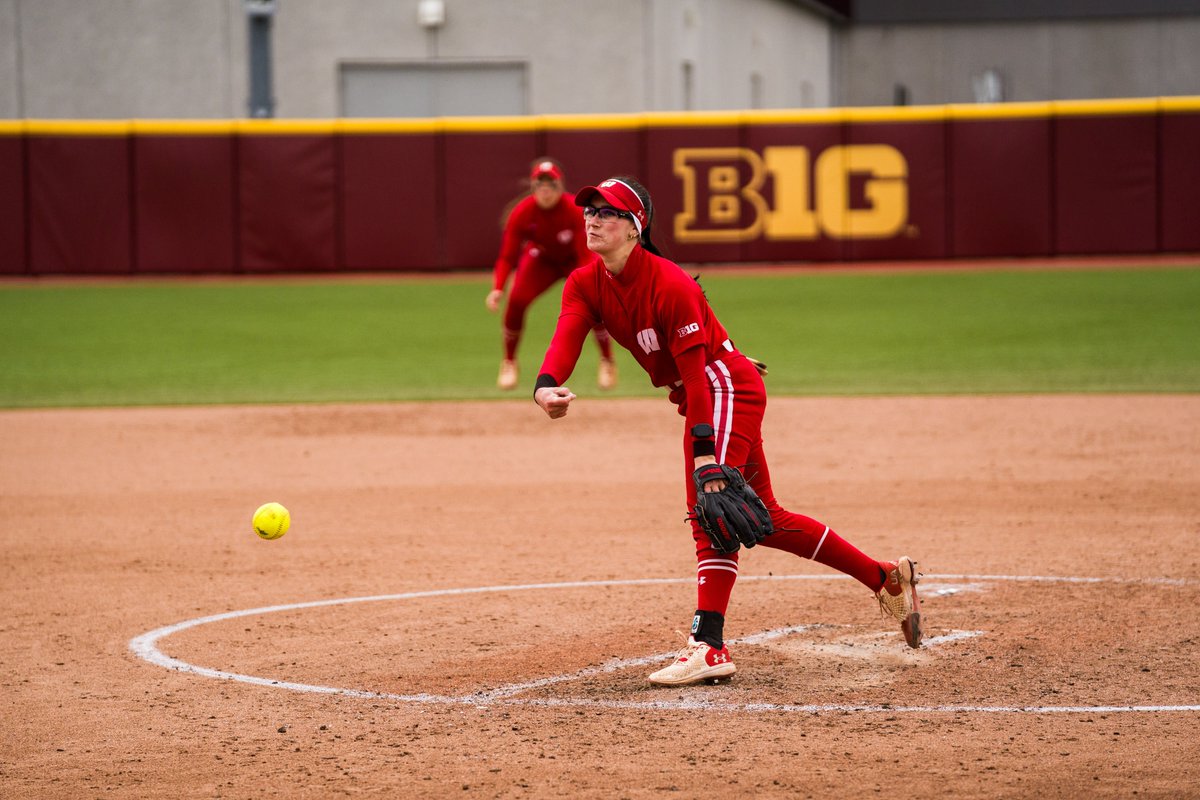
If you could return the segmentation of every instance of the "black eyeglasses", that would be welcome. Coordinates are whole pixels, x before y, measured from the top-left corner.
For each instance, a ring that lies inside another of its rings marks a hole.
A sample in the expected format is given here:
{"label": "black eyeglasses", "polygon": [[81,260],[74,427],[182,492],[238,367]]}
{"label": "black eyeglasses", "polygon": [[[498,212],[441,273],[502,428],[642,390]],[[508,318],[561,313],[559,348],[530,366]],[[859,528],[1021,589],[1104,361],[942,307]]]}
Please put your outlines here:
{"label": "black eyeglasses", "polygon": [[633,217],[630,213],[608,206],[599,207],[587,206],[583,206],[583,215],[585,219],[597,218],[604,223],[613,222],[621,218],[626,218],[633,221]]}

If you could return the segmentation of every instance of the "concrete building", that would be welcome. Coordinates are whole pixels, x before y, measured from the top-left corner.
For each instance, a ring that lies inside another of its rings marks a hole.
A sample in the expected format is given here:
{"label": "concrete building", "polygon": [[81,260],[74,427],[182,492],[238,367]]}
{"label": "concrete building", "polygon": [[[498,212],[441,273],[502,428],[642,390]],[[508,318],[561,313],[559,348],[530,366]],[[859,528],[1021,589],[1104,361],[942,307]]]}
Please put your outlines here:
{"label": "concrete building", "polygon": [[[603,4],[559,0],[0,0],[0,119],[234,118],[262,114],[292,118],[504,115],[814,107],[1199,94],[1200,79],[1200,0],[1007,0],[829,0],[607,0]],[[256,106],[251,95],[251,28],[269,43],[270,89]]]}
{"label": "concrete building", "polygon": [[1200,3],[1193,0],[969,0],[854,0],[852,17],[839,16],[832,95],[838,105],[930,104],[1191,95],[1200,94]]}

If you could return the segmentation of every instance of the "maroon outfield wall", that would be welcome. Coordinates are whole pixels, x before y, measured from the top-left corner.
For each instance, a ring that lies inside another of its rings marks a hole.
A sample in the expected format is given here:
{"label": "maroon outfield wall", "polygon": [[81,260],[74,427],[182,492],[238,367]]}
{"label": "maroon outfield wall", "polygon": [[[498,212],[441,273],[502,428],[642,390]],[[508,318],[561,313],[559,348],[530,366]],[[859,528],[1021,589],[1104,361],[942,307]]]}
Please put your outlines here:
{"label": "maroon outfield wall", "polygon": [[86,131],[62,129],[26,138],[26,224],[28,232],[26,272],[33,274],[79,273],[127,273],[134,272],[131,181],[132,173],[131,144],[127,123],[101,123]]}
{"label": "maroon outfield wall", "polygon": [[239,264],[242,271],[256,273],[290,271],[329,272],[339,268],[339,241],[338,210],[341,193],[335,138],[332,132],[321,130],[315,132],[293,131],[285,135],[264,135],[249,132],[237,137],[237,223]]}
{"label": "maroon outfield wall", "polygon": [[[772,233],[753,237],[743,245],[743,260],[758,262],[782,262],[800,259],[807,261],[840,261],[849,257],[847,239],[829,236],[822,228],[822,220],[818,218],[817,198],[813,183],[814,161],[844,143],[846,135],[844,114],[834,110],[823,116],[813,116],[802,122],[784,119],[774,123],[742,127],[742,146],[764,158],[763,196],[772,198],[772,213],[778,213],[779,217],[772,217]],[[769,158],[773,162],[769,171],[766,162]]]}
{"label": "maroon outfield wall", "polygon": [[1051,149],[1053,122],[1049,116],[1023,118],[953,119],[949,124],[948,150],[949,196],[955,199],[949,210],[950,223],[949,236],[950,255],[961,258],[989,257],[995,255],[1044,256],[1054,253],[1054,232],[1052,158]]}
{"label": "maroon outfield wall", "polygon": [[7,127],[0,128],[0,274],[23,274],[26,270],[26,235],[27,215],[25,205],[25,144],[19,124],[9,123]]}
{"label": "maroon outfield wall", "polygon": [[[350,271],[394,270],[419,270],[442,262],[441,226],[443,195],[437,164],[441,148],[431,124],[428,128],[398,134],[369,132],[338,137],[342,190],[337,222],[341,233],[341,267]],[[413,236],[410,231],[429,231],[430,235]]]}
{"label": "maroon outfield wall", "polygon": [[1200,104],[1182,100],[1175,101],[1163,100],[1163,112],[1160,117],[1159,164],[1159,248],[1166,251],[1200,251],[1200,122]]}
{"label": "maroon outfield wall", "polygon": [[1100,252],[1123,253],[1151,252],[1157,249],[1158,191],[1158,116],[1146,114],[1061,116],[1055,119],[1052,151],[1056,252],[1069,255]]}
{"label": "maroon outfield wall", "polygon": [[181,136],[165,125],[155,127],[146,126],[132,137],[134,170],[132,199],[135,224],[133,266],[137,272],[216,273],[232,272],[237,261],[236,240],[235,137],[216,128],[214,135],[196,136],[185,128]]}
{"label": "maroon outfield wall", "polygon": [[635,175],[651,188],[656,203],[655,238],[677,261],[750,263],[910,260],[1200,251],[1200,97],[1132,100],[865,109],[416,120],[119,121],[20,121],[0,123],[0,275],[486,270],[496,257],[502,212],[521,190],[530,161],[544,153],[564,162],[569,188],[617,174]]}

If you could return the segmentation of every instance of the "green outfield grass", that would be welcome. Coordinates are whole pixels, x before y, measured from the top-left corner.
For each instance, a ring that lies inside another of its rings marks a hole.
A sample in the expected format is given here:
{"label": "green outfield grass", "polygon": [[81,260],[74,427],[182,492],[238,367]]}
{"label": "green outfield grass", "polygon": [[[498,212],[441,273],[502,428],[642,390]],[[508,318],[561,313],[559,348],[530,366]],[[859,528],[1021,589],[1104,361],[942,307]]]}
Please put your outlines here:
{"label": "green outfield grass", "polygon": [[[499,318],[483,309],[488,275],[367,281],[310,280],[213,282],[151,281],[86,284],[0,285],[0,407],[463,399],[508,397],[493,387],[499,356]],[[702,280],[711,302],[741,349],[768,363],[773,394],[874,394],[1200,391],[1200,266],[1193,268],[1072,269],[748,275],[714,274]],[[530,386],[557,315],[558,288],[534,305],[520,353],[523,383]],[[630,356],[621,352],[621,396],[656,394]],[[571,386],[580,394],[595,394],[596,348],[589,342]]]}

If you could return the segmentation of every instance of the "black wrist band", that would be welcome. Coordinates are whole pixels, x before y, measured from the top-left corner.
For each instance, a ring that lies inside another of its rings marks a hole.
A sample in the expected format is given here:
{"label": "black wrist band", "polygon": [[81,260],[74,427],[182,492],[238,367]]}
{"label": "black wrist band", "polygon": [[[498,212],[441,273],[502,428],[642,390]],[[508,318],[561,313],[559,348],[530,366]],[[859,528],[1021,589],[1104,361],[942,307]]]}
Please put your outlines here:
{"label": "black wrist band", "polygon": [[699,423],[692,427],[690,433],[694,437],[692,445],[693,457],[715,455],[715,443],[712,439],[715,434],[713,427],[706,423]]}
{"label": "black wrist band", "polygon": [[536,380],[533,392],[534,398],[536,403],[536,394],[539,389],[544,388],[552,388],[558,385],[558,382],[549,374],[543,373],[538,376]]}

